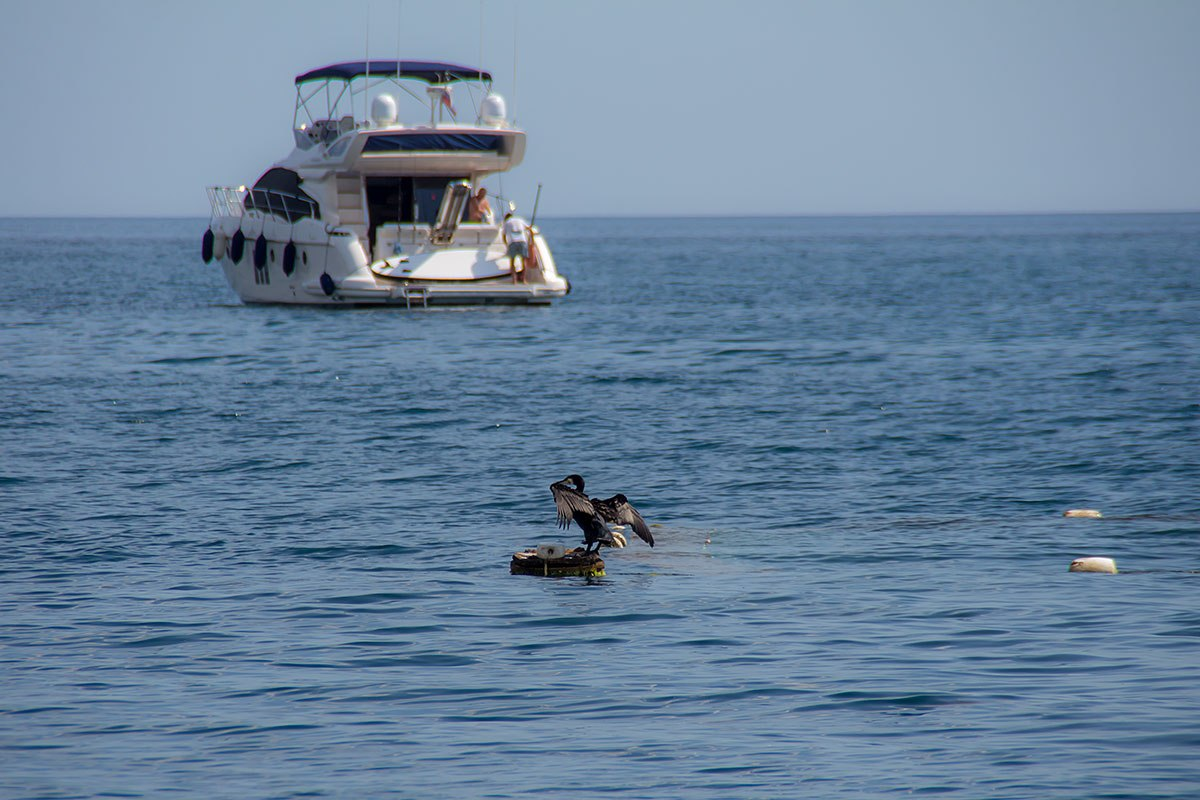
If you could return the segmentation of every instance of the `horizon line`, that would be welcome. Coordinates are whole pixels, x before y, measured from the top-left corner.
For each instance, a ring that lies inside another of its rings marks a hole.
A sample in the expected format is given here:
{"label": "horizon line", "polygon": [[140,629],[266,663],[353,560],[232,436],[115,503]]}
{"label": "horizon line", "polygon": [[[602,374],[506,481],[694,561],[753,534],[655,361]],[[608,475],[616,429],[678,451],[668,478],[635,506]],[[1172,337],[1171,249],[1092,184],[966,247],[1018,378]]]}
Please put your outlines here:
{"label": "horizon line", "polygon": [[[787,214],[721,213],[674,214],[651,212],[634,214],[598,213],[568,214],[544,214],[541,218],[570,220],[581,219],[732,219],[800,219],[958,217],[1023,217],[1088,216],[1187,215],[1200,214],[1200,208],[1190,209],[1125,210],[1085,210],[997,211],[875,211],[853,212],[814,212]],[[132,214],[101,215],[85,214],[0,214],[0,220],[204,220],[204,215],[154,214]]]}

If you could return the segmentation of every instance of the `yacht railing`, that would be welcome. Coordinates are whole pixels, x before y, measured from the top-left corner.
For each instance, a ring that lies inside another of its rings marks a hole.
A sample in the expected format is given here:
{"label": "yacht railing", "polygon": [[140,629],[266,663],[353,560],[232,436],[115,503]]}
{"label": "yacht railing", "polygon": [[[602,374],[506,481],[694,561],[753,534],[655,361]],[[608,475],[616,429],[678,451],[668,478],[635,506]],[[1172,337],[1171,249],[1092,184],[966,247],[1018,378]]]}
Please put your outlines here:
{"label": "yacht railing", "polygon": [[242,193],[244,189],[240,187],[207,187],[207,192],[213,217],[239,217],[243,215]]}
{"label": "yacht railing", "polygon": [[316,202],[307,196],[302,196],[292,193],[275,190],[254,188],[249,191],[246,205],[251,208],[269,213],[282,218],[290,222],[294,222],[305,217],[318,217]]}
{"label": "yacht railing", "polygon": [[247,209],[262,211],[282,218],[292,222],[305,217],[319,218],[317,203],[311,198],[277,190],[255,188],[247,191],[240,187],[210,187],[207,189],[213,216],[241,217]]}

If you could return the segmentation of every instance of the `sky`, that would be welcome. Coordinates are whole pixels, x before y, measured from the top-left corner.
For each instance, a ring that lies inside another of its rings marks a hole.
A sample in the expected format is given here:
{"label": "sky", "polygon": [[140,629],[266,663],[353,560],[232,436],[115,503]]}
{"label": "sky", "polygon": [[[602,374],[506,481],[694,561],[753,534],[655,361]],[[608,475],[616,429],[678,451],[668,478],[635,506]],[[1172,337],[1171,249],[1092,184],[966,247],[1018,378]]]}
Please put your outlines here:
{"label": "sky", "polygon": [[0,186],[0,216],[209,216],[205,186],[248,184],[290,151],[295,74],[329,63],[370,57],[428,59],[478,65],[480,57],[529,140],[524,163],[504,178],[504,190],[528,211],[538,182],[544,186],[539,215],[559,216],[1012,213],[1200,210],[1200,3],[1193,0],[738,0],[456,0],[208,0],[199,3],[156,0],[0,0]]}

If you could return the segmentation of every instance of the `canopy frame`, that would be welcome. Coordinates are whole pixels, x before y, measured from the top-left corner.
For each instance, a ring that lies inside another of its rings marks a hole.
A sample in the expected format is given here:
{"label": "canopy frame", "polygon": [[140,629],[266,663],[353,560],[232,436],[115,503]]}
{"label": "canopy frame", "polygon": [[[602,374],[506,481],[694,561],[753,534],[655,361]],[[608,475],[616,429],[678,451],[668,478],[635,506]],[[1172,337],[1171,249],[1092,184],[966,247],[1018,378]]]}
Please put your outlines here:
{"label": "canopy frame", "polygon": [[295,80],[297,94],[293,122],[294,129],[299,127],[302,109],[307,119],[307,124],[312,125],[319,121],[308,104],[324,92],[326,113],[322,119],[333,120],[339,104],[348,92],[352,113],[356,94],[364,94],[364,119],[367,115],[366,100],[372,88],[386,82],[408,95],[430,110],[431,115],[441,111],[433,97],[422,97],[402,82],[407,81],[421,81],[433,86],[447,86],[461,82],[467,85],[471,101],[478,115],[478,102],[474,86],[482,84],[482,94],[486,96],[491,91],[492,77],[490,73],[478,68],[442,62],[393,60],[371,60],[337,63],[315,69],[297,76]]}

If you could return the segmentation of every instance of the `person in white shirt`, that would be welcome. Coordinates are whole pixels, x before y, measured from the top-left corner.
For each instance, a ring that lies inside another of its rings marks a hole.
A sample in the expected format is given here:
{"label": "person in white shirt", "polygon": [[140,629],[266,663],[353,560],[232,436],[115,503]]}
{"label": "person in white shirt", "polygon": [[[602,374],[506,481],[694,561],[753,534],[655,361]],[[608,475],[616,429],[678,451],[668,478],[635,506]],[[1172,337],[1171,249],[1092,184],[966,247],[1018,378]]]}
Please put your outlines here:
{"label": "person in white shirt", "polygon": [[507,244],[507,253],[510,263],[510,272],[514,283],[518,282],[519,273],[516,264],[516,259],[519,255],[521,262],[521,271],[523,272],[529,256],[529,248],[528,225],[526,221],[510,212],[505,215],[503,229],[504,240]]}

